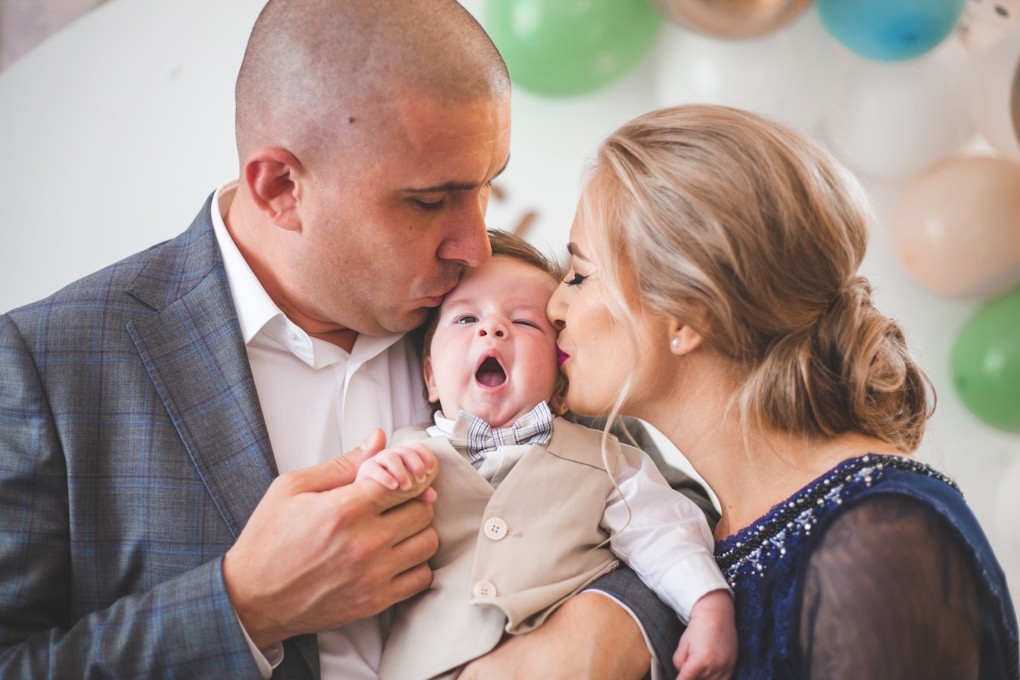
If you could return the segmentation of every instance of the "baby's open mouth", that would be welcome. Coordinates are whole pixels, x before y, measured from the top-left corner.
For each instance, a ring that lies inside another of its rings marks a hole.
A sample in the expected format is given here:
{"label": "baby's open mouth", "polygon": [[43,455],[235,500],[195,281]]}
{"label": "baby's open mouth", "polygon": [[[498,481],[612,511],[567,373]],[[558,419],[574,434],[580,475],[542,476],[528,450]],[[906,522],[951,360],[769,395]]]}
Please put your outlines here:
{"label": "baby's open mouth", "polygon": [[490,387],[496,387],[501,385],[506,382],[506,374],[504,369],[498,360],[492,356],[488,356],[481,364],[476,372],[476,381],[481,384]]}

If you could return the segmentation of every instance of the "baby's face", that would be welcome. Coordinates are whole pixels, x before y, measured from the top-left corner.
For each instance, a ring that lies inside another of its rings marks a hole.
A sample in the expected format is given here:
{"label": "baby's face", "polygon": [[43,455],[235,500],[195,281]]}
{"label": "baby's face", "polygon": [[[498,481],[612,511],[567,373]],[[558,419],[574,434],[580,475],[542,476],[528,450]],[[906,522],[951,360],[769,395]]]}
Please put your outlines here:
{"label": "baby's face", "polygon": [[547,319],[546,306],[558,282],[545,272],[533,266],[507,256],[495,256],[484,265],[467,271],[459,284],[444,300],[424,370],[430,400],[438,400],[446,417],[454,419],[461,410],[482,418],[493,427],[508,426],[539,403],[550,399],[558,378],[556,331]]}

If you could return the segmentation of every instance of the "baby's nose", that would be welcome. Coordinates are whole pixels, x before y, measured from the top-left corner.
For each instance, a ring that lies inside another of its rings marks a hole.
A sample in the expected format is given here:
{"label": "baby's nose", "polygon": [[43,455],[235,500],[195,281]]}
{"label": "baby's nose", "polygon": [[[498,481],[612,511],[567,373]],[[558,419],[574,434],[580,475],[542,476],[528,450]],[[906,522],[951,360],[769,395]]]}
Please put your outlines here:
{"label": "baby's nose", "polygon": [[483,337],[492,336],[498,338],[504,338],[507,333],[505,324],[499,320],[488,320],[478,325],[478,337]]}

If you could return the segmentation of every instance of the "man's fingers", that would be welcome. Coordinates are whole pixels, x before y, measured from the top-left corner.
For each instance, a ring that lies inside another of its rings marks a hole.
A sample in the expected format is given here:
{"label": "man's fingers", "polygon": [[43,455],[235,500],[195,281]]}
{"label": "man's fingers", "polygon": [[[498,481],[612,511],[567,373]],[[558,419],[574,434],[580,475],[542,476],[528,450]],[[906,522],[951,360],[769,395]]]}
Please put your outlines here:
{"label": "man's fingers", "polygon": [[393,546],[390,559],[394,573],[402,573],[430,559],[438,549],[439,543],[436,531],[427,526],[414,534],[406,538]]}
{"label": "man's fingers", "polygon": [[[379,514],[391,512],[406,501],[417,498],[424,493],[436,478],[438,471],[437,465],[420,481],[413,481],[408,489],[391,490],[375,484],[369,485],[358,485],[335,490],[338,499],[353,511],[361,510],[369,514]],[[429,521],[431,521],[431,509],[429,509]],[[426,494],[426,500],[430,494]]]}
{"label": "man's fingers", "polygon": [[386,442],[385,435],[381,429],[375,429],[366,438],[361,445],[342,455],[325,461],[317,465],[291,472],[280,478],[285,479],[292,493],[313,492],[326,491],[350,484],[355,480],[358,468],[363,461],[383,449]]}
{"label": "man's fingers", "polygon": [[395,576],[392,582],[392,593],[395,597],[396,602],[402,601],[420,592],[429,586],[432,581],[432,572],[428,565],[420,562],[419,564]]}

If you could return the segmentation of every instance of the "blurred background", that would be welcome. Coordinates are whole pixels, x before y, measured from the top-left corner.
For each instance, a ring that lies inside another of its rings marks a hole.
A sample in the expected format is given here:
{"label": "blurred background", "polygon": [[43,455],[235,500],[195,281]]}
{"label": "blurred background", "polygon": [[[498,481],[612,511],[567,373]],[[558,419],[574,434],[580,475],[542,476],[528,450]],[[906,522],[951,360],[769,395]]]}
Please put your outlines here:
{"label": "blurred background", "polygon": [[[496,185],[489,211],[490,226],[517,231],[548,252],[561,257],[585,167],[600,140],[626,119],[659,106],[696,101],[740,106],[782,120],[828,146],[861,180],[873,201],[875,217],[863,273],[872,279],[880,309],[901,321],[912,348],[937,385],[939,407],[918,456],[956,479],[991,539],[1020,606],[1020,0],[462,0],[490,32],[506,58],[514,81],[512,163]],[[216,185],[238,174],[233,139],[233,84],[246,39],[263,0],[0,0],[0,310],[30,302],[95,269],[183,231]],[[689,471],[681,452],[669,451],[670,461]]]}

